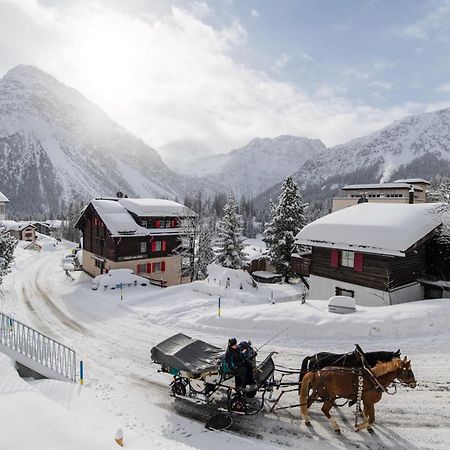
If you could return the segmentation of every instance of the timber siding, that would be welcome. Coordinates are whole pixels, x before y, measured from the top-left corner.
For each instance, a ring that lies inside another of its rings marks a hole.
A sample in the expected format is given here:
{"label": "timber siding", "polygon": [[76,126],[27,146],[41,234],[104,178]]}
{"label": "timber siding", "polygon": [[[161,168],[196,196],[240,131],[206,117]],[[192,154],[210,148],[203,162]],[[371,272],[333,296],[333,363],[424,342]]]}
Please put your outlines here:
{"label": "timber siding", "polygon": [[320,247],[313,247],[311,267],[310,274],[318,276],[380,290],[387,291],[416,281],[421,275],[425,267],[425,245],[422,245],[407,253],[405,257],[395,257],[363,253],[363,271],[355,271],[353,268],[340,266],[336,267],[332,267],[331,262],[331,255],[332,249]]}
{"label": "timber siding", "polygon": [[[147,237],[137,237],[115,238],[118,242],[117,249],[117,259],[113,260],[121,261],[131,256],[135,256],[143,259],[148,258],[158,258],[174,254],[175,249],[178,245],[178,236],[174,235],[167,236],[162,235]],[[151,251],[151,241],[166,241],[165,251]],[[147,248],[146,252],[141,252],[141,243],[146,243]]]}

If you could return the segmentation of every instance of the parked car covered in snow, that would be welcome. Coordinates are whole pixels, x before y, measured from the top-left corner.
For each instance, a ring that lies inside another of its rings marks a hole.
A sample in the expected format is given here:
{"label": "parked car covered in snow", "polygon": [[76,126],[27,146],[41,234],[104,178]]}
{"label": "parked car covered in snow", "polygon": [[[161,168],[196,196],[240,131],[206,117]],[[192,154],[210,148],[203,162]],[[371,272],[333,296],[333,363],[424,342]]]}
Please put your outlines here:
{"label": "parked car covered in snow", "polygon": [[81,265],[78,259],[77,254],[68,254],[63,256],[61,260],[61,264],[63,267],[63,269],[75,270],[81,267]]}
{"label": "parked car covered in snow", "polygon": [[91,283],[91,287],[93,290],[102,289],[115,289],[121,285],[122,287],[139,286],[149,286],[150,282],[148,279],[135,275],[131,269],[112,269],[108,273],[96,276]]}

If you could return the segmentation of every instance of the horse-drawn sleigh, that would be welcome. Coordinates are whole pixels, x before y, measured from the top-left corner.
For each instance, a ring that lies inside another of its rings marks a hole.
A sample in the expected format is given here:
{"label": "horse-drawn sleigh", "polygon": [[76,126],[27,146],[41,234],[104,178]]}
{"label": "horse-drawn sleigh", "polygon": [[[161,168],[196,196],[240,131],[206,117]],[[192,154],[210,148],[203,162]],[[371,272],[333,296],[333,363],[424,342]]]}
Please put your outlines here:
{"label": "horse-drawn sleigh", "polygon": [[[223,349],[179,333],[158,344],[150,350],[152,361],[161,365],[160,371],[169,374],[173,377],[170,387],[172,396],[183,398],[201,404],[218,403],[220,413],[209,419],[206,426],[213,429],[223,429],[232,425],[233,415],[255,415],[265,408],[273,413],[289,408],[300,407],[305,423],[309,425],[308,409],[314,402],[323,402],[322,411],[330,421],[336,432],[341,431],[329,412],[333,406],[344,406],[336,404],[339,399],[346,399],[345,403],[355,404],[355,431],[367,428],[371,433],[371,425],[375,419],[374,405],[396,380],[413,388],[416,384],[409,360],[400,358],[400,352],[372,352],[364,353],[357,344],[355,351],[345,354],[321,353],[305,358],[300,369],[288,368],[276,365],[273,359],[275,352],[271,352],[264,360],[258,363],[256,359],[256,352],[251,347],[248,353],[253,369],[254,383],[250,386],[243,386],[238,380],[235,372],[229,370],[225,362],[225,353]],[[281,406],[279,402],[286,392],[298,392],[300,403]],[[364,406],[364,422],[358,423],[362,402]],[[280,392],[274,397],[274,391]],[[294,382],[292,376],[298,377]]]}

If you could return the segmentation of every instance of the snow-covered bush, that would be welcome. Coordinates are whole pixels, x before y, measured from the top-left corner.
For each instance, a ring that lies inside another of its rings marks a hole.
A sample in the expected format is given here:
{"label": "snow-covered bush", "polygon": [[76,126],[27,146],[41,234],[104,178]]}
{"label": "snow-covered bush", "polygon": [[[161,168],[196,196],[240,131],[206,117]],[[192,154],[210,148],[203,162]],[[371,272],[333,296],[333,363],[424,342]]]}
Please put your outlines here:
{"label": "snow-covered bush", "polygon": [[14,251],[17,245],[18,241],[8,233],[6,231],[4,227],[0,227],[0,284],[1,284],[5,275],[9,273],[11,264],[14,259]]}

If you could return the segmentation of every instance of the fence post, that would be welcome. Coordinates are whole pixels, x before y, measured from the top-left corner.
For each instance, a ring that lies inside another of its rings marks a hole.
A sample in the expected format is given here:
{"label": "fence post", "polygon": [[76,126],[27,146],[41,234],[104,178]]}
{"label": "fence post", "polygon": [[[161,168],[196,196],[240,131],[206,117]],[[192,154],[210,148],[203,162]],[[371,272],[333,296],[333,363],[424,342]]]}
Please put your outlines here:
{"label": "fence post", "polygon": [[83,385],[84,383],[84,365],[83,361],[80,361],[80,385]]}
{"label": "fence post", "polygon": [[221,298],[219,295],[218,300],[218,317],[221,317]]}

